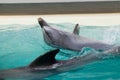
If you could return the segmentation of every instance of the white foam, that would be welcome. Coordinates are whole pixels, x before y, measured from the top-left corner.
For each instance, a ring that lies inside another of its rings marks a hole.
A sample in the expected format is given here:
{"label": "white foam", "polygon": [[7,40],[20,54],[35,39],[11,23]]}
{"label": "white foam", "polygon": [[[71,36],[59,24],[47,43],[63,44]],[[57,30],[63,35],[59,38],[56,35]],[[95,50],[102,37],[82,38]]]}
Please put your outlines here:
{"label": "white foam", "polygon": [[103,35],[103,39],[104,37],[103,41],[105,41],[107,43],[111,44],[115,44],[116,40],[119,38],[120,40],[120,35],[119,37],[120,33],[120,27],[118,26],[119,27],[113,26],[115,27],[111,27],[106,30],[104,34],[106,35]]}

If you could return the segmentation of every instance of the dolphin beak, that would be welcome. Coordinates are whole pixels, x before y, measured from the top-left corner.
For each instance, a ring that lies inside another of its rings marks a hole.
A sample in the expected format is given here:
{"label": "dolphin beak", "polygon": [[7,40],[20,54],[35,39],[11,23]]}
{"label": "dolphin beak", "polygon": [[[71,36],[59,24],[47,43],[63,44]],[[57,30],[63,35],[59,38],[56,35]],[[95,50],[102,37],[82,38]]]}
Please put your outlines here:
{"label": "dolphin beak", "polygon": [[38,18],[38,22],[40,25],[42,29],[44,26],[49,26],[47,22],[43,19],[41,18],[42,17]]}
{"label": "dolphin beak", "polygon": [[42,18],[38,18],[38,22],[41,27],[42,29],[43,27],[43,19]]}

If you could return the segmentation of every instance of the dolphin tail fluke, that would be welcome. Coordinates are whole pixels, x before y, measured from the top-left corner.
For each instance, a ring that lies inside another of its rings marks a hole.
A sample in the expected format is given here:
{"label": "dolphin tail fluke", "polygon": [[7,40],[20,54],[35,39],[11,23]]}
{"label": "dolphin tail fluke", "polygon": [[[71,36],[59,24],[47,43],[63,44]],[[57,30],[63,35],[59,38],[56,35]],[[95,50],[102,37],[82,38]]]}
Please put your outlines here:
{"label": "dolphin tail fluke", "polygon": [[38,21],[42,29],[44,26],[49,26],[47,22],[43,19],[41,17],[37,19],[39,20]]}
{"label": "dolphin tail fluke", "polygon": [[76,24],[74,29],[73,32],[74,34],[79,35],[79,28],[80,30],[79,24]]}

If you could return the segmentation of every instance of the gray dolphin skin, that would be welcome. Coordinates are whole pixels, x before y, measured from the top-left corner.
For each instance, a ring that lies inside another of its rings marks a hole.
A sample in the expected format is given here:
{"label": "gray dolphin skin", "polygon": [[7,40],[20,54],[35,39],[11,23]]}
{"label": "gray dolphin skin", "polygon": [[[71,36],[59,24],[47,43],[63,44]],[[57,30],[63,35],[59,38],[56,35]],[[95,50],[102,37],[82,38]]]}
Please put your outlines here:
{"label": "gray dolphin skin", "polygon": [[59,49],[55,49],[57,50],[54,50],[47,52],[46,53],[42,55],[37,58],[27,66],[18,68],[4,70],[0,70],[0,80],[9,79],[25,79],[30,80],[35,79],[33,80],[39,79],[52,75],[53,73],[55,74],[59,72],[55,71],[55,69],[58,65],[62,63],[61,61],[57,61],[55,60],[55,56],[59,51]]}
{"label": "gray dolphin skin", "polygon": [[79,24],[76,24],[73,32],[74,34],[79,35],[79,31],[80,29]]}
{"label": "gray dolphin skin", "polygon": [[64,72],[71,70],[77,69],[85,65],[86,64],[97,61],[102,60],[103,60],[102,56],[110,56],[108,55],[119,56],[120,54],[120,47],[116,47],[111,49],[110,49],[101,53],[95,53],[97,54],[91,53],[87,54],[82,56],[74,57],[68,60],[56,60],[55,57],[58,52],[59,52],[59,49],[57,49],[47,52],[44,54],[35,59],[31,64],[25,67],[15,68],[14,69],[0,70],[0,80],[11,79],[24,79],[33,80],[42,79],[47,77],[50,76]]}
{"label": "gray dolphin skin", "polygon": [[96,50],[102,50],[102,51],[112,48],[110,47],[114,47],[113,46],[97,40],[88,38],[83,36],[79,36],[79,34],[78,36],[79,32],[78,28],[79,30],[78,24],[76,25],[74,30],[73,33],[67,32],[60,30],[54,28],[49,25],[46,21],[41,18],[38,18],[38,21],[42,29],[44,40],[47,44],[51,46],[56,48],[60,48],[67,49],[75,51],[82,51],[80,50],[84,47],[90,47],[95,49]]}

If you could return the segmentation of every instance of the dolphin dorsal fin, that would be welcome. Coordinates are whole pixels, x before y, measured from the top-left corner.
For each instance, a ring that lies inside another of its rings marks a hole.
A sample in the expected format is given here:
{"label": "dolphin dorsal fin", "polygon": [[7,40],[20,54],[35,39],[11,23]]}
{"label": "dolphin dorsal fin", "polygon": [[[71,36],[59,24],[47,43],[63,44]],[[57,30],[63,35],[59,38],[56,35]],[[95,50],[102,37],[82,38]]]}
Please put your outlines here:
{"label": "dolphin dorsal fin", "polygon": [[44,26],[49,26],[47,22],[43,19],[41,18],[42,17],[38,18],[38,21],[42,29],[43,27]]}
{"label": "dolphin dorsal fin", "polygon": [[33,67],[44,66],[51,65],[55,63],[56,63],[55,55],[56,57],[56,55],[59,51],[59,49],[55,49],[57,50],[54,50],[47,52],[44,54],[35,59],[29,66],[29,67]]}
{"label": "dolphin dorsal fin", "polygon": [[75,35],[79,35],[79,28],[80,30],[79,24],[76,24],[74,29],[73,32]]}

